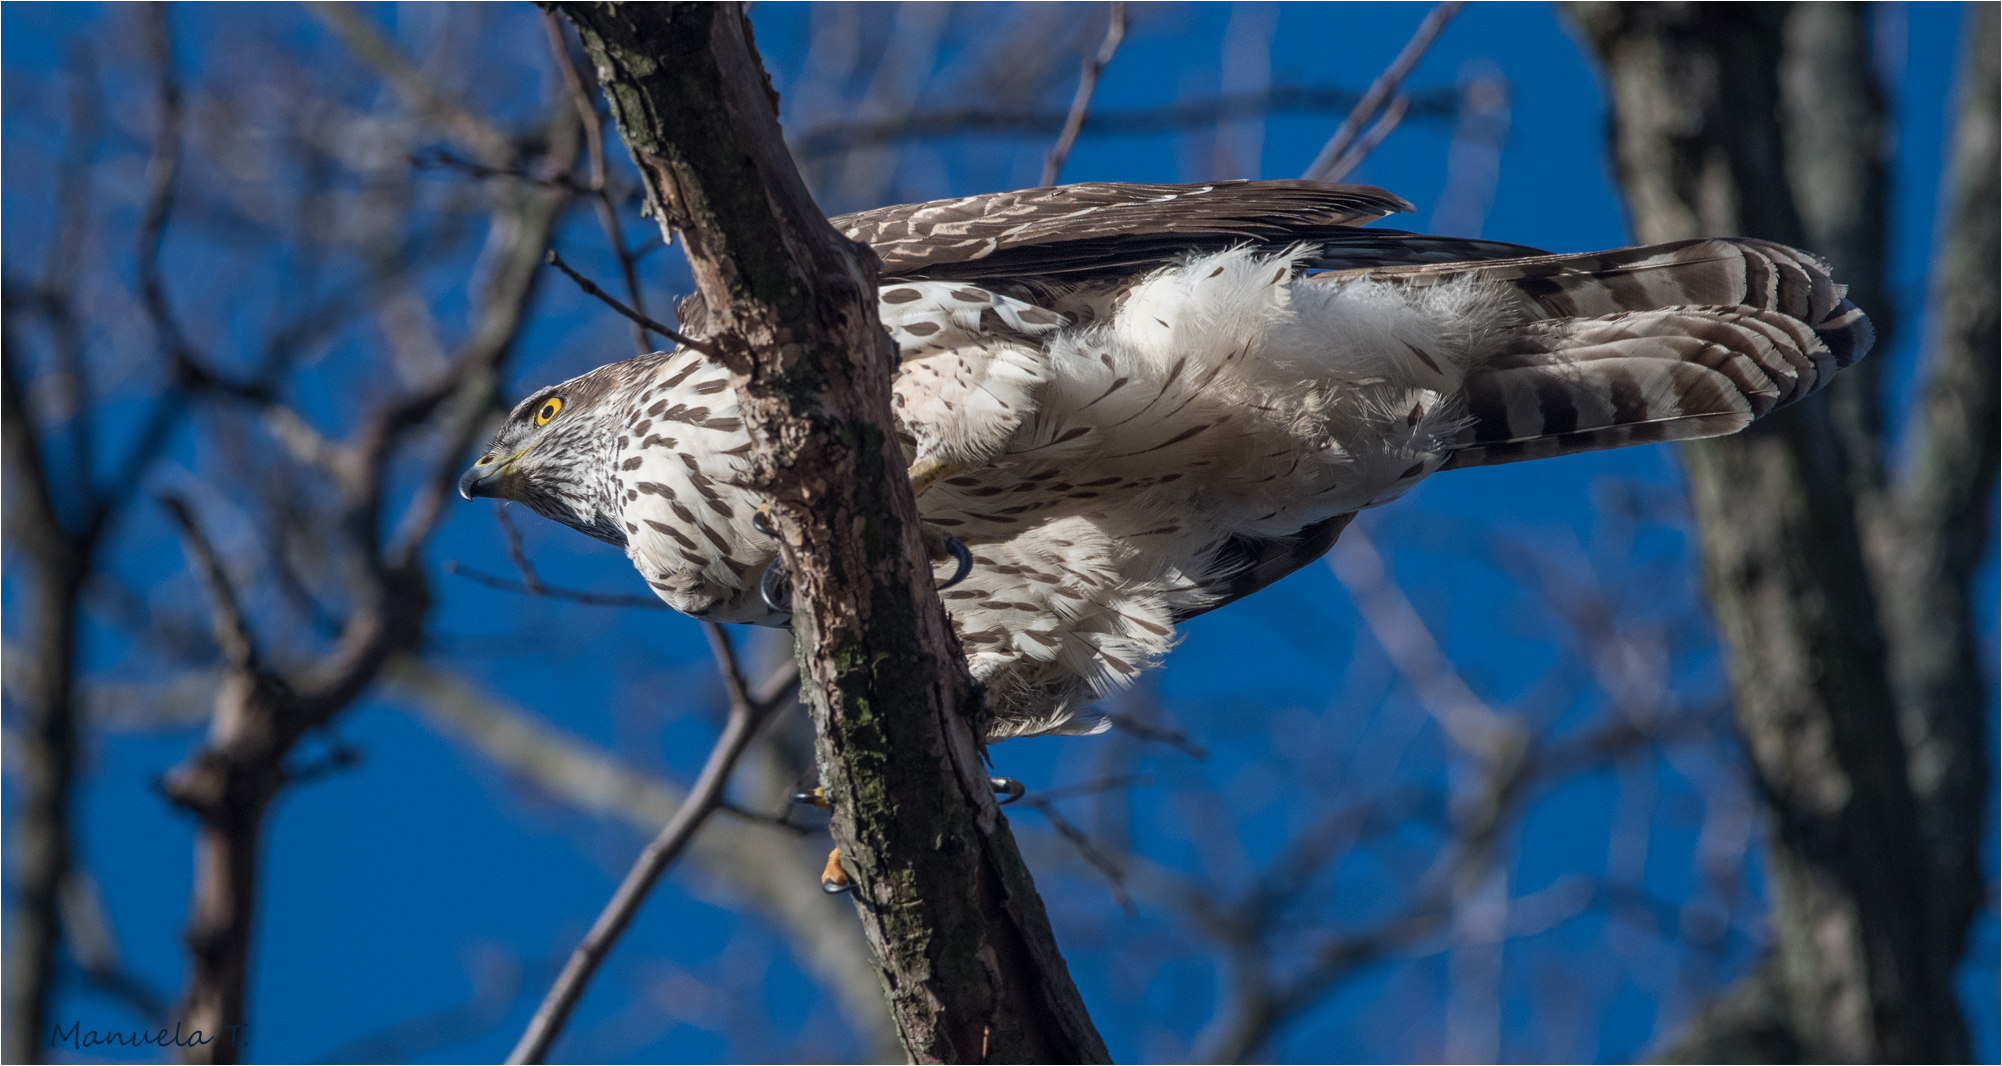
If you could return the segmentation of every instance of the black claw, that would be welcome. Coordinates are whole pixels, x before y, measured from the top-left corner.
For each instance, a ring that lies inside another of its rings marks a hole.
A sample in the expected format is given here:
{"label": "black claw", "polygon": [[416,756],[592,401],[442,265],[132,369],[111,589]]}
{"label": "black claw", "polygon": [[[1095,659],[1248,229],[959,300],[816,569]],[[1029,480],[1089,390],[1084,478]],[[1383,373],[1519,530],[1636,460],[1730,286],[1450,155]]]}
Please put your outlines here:
{"label": "black claw", "polygon": [[824,880],[820,883],[824,894],[833,895],[847,894],[853,891],[853,882],[846,884],[837,884]]}
{"label": "black claw", "polygon": [[1026,792],[1026,787],[1019,781],[1011,778],[999,777],[990,777],[989,781],[995,792],[1003,797],[996,801],[1001,805],[1006,805],[1020,799]]}
{"label": "black claw", "polygon": [[760,594],[766,605],[773,611],[790,614],[792,609],[790,603],[790,580],[779,561],[775,559],[766,569],[760,581]]}
{"label": "black claw", "polygon": [[778,535],[775,529],[771,524],[770,519],[765,510],[761,509],[754,512],[751,523],[756,531],[768,537],[776,538]]}
{"label": "black claw", "polygon": [[819,805],[820,799],[815,790],[798,790],[789,793],[787,798],[791,803],[815,806]]}
{"label": "black claw", "polygon": [[958,563],[954,575],[936,587],[941,590],[948,589],[960,583],[971,571],[973,563],[970,551],[964,543],[957,538],[948,536],[944,540],[946,547]]}

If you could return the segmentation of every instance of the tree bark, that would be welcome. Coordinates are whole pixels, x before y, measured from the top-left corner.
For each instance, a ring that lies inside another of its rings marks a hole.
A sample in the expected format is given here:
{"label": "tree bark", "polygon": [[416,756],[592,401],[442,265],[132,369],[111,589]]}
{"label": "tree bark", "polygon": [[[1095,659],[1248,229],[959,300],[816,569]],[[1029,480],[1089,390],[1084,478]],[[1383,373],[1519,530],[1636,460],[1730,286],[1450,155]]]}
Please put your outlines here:
{"label": "tree bark", "polygon": [[1971,583],[1991,534],[1991,501],[1997,474],[2002,328],[1995,295],[2002,289],[2002,256],[1998,143],[1998,9],[1995,3],[1969,4],[1957,120],[1953,129],[1930,297],[1933,331],[1927,347],[1931,360],[1908,451],[1911,458],[1881,502],[1869,548],[1891,642],[1892,680],[1935,891],[1933,944],[1948,969],[1957,963],[1965,933],[1985,895],[1980,849],[1991,829],[1981,824],[1989,790],[1987,755],[1994,740],[1985,726],[1992,691],[1982,677],[1972,619]]}
{"label": "tree bark", "polygon": [[889,405],[894,355],[874,313],[877,265],[871,251],[838,235],[817,209],[794,168],[776,122],[776,102],[737,4],[557,4],[579,30],[665,236],[680,234],[709,312],[710,344],[730,371],[754,445],[752,458],[793,583],[798,652],[817,731],[821,777],[834,807],[833,829],[901,1036],[914,1061],[1108,1061],[1057,949],[1043,907],[989,787],[974,726],[979,702],[931,582]]}
{"label": "tree bark", "polygon": [[[1952,976],[1980,880],[1970,849],[1978,846],[1982,695],[1974,665],[1966,585],[1972,567],[1907,563],[1896,576],[1870,563],[1901,557],[1908,524],[1889,517],[1903,503],[1884,481],[1879,356],[1839,378],[1827,396],[1796,406],[1738,436],[1683,445],[1710,601],[1726,642],[1738,723],[1769,813],[1775,940],[1771,960],[1693,1024],[1668,1058],[1964,1061],[1968,1039],[1953,997]],[[1567,9],[1602,62],[1612,112],[1611,145],[1636,239],[1645,243],[1719,234],[1764,237],[1823,253],[1882,330],[1889,325],[1883,279],[1886,114],[1870,73],[1867,14],[1862,5],[1570,4]],[[1986,498],[1994,476],[1992,427],[1986,472],[1959,470],[1949,511]],[[1992,281],[1988,290],[1987,381],[1994,382]],[[1994,248],[1991,168],[1986,239]],[[1993,384],[1982,395],[1993,427]],[[1952,543],[1971,536],[1963,521]]]}

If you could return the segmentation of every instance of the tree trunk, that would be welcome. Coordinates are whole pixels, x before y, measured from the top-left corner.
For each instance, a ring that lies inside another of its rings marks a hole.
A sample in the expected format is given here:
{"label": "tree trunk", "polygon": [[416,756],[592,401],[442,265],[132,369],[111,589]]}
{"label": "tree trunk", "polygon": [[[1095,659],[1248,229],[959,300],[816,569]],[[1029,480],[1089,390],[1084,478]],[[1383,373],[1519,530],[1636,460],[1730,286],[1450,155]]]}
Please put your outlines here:
{"label": "tree trunk", "polygon": [[915,1062],[1107,1060],[1058,950],[1039,898],[991,792],[972,722],[979,704],[933,586],[888,404],[894,355],[874,312],[877,264],[869,250],[838,235],[819,212],[795,170],[776,123],[776,102],[737,4],[557,4],[576,27],[599,72],[619,129],[647,184],[649,204],[665,235],[680,234],[709,312],[710,346],[729,369],[754,442],[753,459],[793,584],[798,652],[817,729],[821,774],[834,808],[833,828],[904,1044]]}
{"label": "tree trunk", "polygon": [[[11,494],[7,535],[33,562],[31,598],[25,608],[31,621],[23,651],[29,664],[22,718],[9,758],[22,778],[19,813],[11,831],[13,899],[7,948],[4,1062],[38,1062],[48,1057],[42,1041],[49,1039],[48,998],[54,980],[60,936],[60,894],[70,870],[70,808],[78,741],[73,685],[77,638],[77,603],[96,535],[73,537],[62,526],[43,476],[38,444],[10,351],[0,358],[5,398],[0,399]],[[0,343],[13,344],[11,333]]]}
{"label": "tree trunk", "polygon": [[[1885,485],[1879,356],[1838,379],[1827,396],[1795,407],[1735,437],[1688,443],[1681,450],[1699,527],[1706,586],[1727,649],[1739,728],[1768,808],[1775,939],[1772,957],[1740,987],[1694,1021],[1667,1055],[1676,1060],[1964,1061],[1967,1035],[1953,998],[1952,974],[1981,884],[1972,851],[1979,843],[1983,696],[1973,657],[1966,586],[1986,528],[1967,497],[1985,501],[1994,477],[1994,433],[1955,445],[1954,497],[1925,534],[1896,517],[1904,490]],[[1710,235],[1760,236],[1822,253],[1882,331],[1889,325],[1883,280],[1886,114],[1871,73],[1867,12],[1862,5],[1576,4],[1566,6],[1604,65],[1614,159],[1636,239],[1647,243]],[[1952,363],[1985,365],[1989,385],[1961,421],[1994,423],[1994,281],[1987,281],[1987,355]],[[1951,542],[1916,565],[1904,560],[1903,544],[1916,534]],[[1986,245],[1993,279],[1993,129],[1990,121]]]}

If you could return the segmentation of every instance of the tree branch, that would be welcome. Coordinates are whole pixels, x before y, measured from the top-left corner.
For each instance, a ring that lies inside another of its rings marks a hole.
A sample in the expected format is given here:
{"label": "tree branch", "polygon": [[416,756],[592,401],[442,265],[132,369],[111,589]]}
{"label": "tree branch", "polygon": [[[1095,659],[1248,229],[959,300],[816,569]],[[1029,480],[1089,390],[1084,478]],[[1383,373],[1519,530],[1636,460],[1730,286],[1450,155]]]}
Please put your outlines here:
{"label": "tree branch", "polygon": [[[1868,438],[1868,395],[1846,412],[1823,397],[1795,406],[1737,436],[1682,444],[1680,449],[1698,522],[1707,590],[1723,636],[1738,722],[1770,814],[1776,969],[1791,1037],[1811,1060],[1965,1059],[1966,1034],[1952,994],[1951,947],[1940,943],[1936,901],[1962,888],[1932,882],[1886,649],[1897,637],[1861,548],[1877,441]],[[1865,191],[1882,186],[1882,154],[1856,149],[1882,119],[1879,95],[1867,79],[1869,34],[1862,8],[1829,6],[1630,5],[1579,3],[1566,8],[1603,63],[1613,118],[1611,148],[1637,239],[1650,242],[1711,235],[1749,235],[1801,246],[1818,233],[1865,283],[1882,268],[1869,260],[1886,212],[1867,208]],[[1855,117],[1824,134],[1803,126],[1800,115],[1832,109]]]}
{"label": "tree branch", "polygon": [[596,970],[614,946],[656,882],[682,852],[720,802],[733,769],[773,706],[752,704],[726,639],[712,622],[709,627],[712,641],[721,641],[717,655],[725,661],[725,678],[732,697],[727,722],[690,792],[652,842],[643,851],[612,898],[566,964],[506,1061],[510,1063],[542,1063]]}
{"label": "tree branch", "polygon": [[[426,120],[440,128],[487,165],[506,168],[513,163],[518,153],[509,138],[485,119],[439,93],[428,78],[351,4],[330,0],[314,0],[305,6],[342,40],[355,55],[371,67]],[[566,167],[571,161],[567,158],[559,161]]]}
{"label": "tree branch", "polygon": [[1396,58],[1374,81],[1303,174],[1308,180],[1337,180],[1330,176],[1357,137],[1390,99],[1446,26],[1465,5],[1466,0],[1445,0],[1430,11]]}
{"label": "tree branch", "polygon": [[230,669],[247,672],[257,670],[258,655],[254,639],[242,615],[236,594],[206,534],[195,520],[185,501],[175,495],[165,495],[159,502],[180,530],[191,565],[208,598],[215,639]]}
{"label": "tree branch", "polygon": [[[806,129],[789,142],[799,159],[811,161],[854,151],[907,142],[968,136],[1029,136],[1061,133],[1070,117],[1068,110],[1000,110],[984,105],[911,112],[897,118],[832,122]],[[1263,91],[1194,98],[1159,107],[1121,110],[1094,109],[1078,138],[1132,136],[1174,132],[1271,115],[1349,113],[1363,94],[1336,86],[1280,84]],[[1408,117],[1432,120],[1452,118],[1457,114],[1457,88],[1413,90]]]}
{"label": "tree branch", "polygon": [[[589,185],[599,222],[619,266],[630,307],[638,316],[645,317],[645,302],[638,278],[635,259],[626,243],[614,203],[607,186],[606,152],[601,120],[592,103],[563,35],[562,24],[553,12],[544,9],[541,16],[554,60],[562,77],[566,93],[577,113],[586,137],[586,155],[589,167]],[[648,354],[652,349],[646,340],[643,323],[635,318],[633,336],[637,355]]]}
{"label": "tree branch", "polygon": [[1110,0],[1107,31],[1098,51],[1083,64],[1080,80],[1064,125],[1054,146],[1046,158],[1039,185],[1054,186],[1088,117],[1091,101],[1102,73],[1115,54],[1126,32],[1128,15],[1123,0]]}
{"label": "tree branch", "polygon": [[713,356],[715,352],[708,343],[694,339],[661,324],[610,296],[592,281],[570,267],[552,247],[546,255],[546,261],[570,278],[584,293],[601,301],[637,326],[676,343]]}
{"label": "tree branch", "polygon": [[1879,516],[1886,527],[1871,556],[1890,645],[1891,673],[1925,847],[1932,864],[1936,894],[1932,943],[1945,970],[1958,966],[1970,923],[1989,894],[1980,852],[1994,830],[1983,824],[1990,789],[1987,755],[1995,737],[1989,724],[1990,683],[1983,678],[1972,599],[1976,570],[1991,537],[1998,458],[1999,333],[1996,299],[1999,256],[1998,182],[1997,11],[1993,4],[1966,5],[1968,30],[1939,231],[1943,236],[1931,273],[1929,358],[1907,464],[1898,472]]}
{"label": "tree branch", "polygon": [[821,778],[834,805],[833,829],[907,1049],[916,1061],[1023,1060],[1104,1061],[1105,1053],[1055,947],[1041,903],[992,796],[971,723],[976,707],[965,665],[933,589],[889,408],[892,353],[875,317],[875,265],[864,250],[836,234],[813,204],[779,135],[774,97],[749,41],[749,26],[734,5],[646,5],[562,4],[600,72],[614,117],[645,180],[657,221],[680,232],[714,323],[711,339],[732,377],[754,444],[754,475],[766,490],[795,592],[795,622],[820,744]]}

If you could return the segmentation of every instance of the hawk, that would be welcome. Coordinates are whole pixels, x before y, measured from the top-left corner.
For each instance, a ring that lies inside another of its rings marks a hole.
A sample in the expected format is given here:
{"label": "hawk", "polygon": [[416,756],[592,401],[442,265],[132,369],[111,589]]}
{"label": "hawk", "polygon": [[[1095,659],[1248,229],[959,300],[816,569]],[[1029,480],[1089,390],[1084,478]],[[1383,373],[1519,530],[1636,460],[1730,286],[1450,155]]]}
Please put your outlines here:
{"label": "hawk", "polygon": [[[1083,707],[1157,662],[1175,641],[1175,623],[1237,599],[1318,558],[1353,513],[1390,502],[1439,470],[1730,433],[1817,390],[1871,346],[1871,326],[1817,257],[1766,241],[1717,238],[1565,256],[1510,244],[1360,227],[1411,205],[1379,188],[1298,181],[1241,181],[1186,185],[1078,184],[887,207],[832,220],[883,259],[879,312],[900,353],[893,405],[924,523],[964,556],[934,563],[946,609],[993,715],[988,739],[1102,730]],[[672,607],[703,620],[785,626],[791,613],[769,594],[777,543],[760,529],[758,494],[743,485],[750,444],[725,367],[688,348],[620,361],[528,395],[459,483],[462,495],[506,498],[625,550],[648,584]],[[699,336],[707,316],[698,299],[683,306],[683,329]]]}

